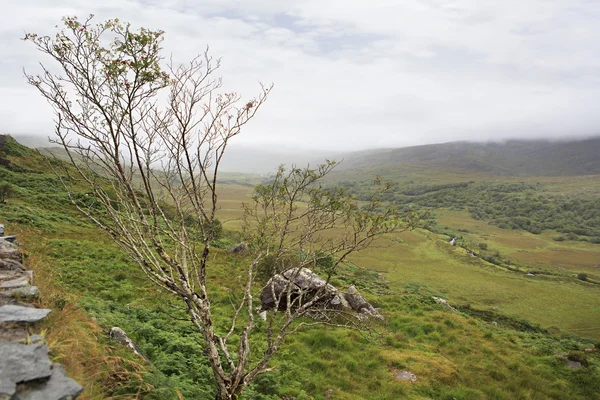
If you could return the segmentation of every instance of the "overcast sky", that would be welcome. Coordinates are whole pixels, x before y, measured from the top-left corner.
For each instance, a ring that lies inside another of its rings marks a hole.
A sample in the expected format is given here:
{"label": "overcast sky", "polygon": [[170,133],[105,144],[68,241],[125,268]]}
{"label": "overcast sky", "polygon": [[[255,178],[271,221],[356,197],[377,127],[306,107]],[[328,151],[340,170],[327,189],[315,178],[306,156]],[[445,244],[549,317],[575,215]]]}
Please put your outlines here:
{"label": "overcast sky", "polygon": [[51,109],[24,80],[21,67],[35,73],[37,61],[46,61],[29,43],[19,40],[25,31],[51,35],[62,16],[95,14],[97,21],[117,17],[136,26],[166,30],[165,51],[183,62],[210,45],[213,55],[223,57],[222,74],[227,85],[249,98],[258,93],[258,80],[276,85],[267,105],[236,142],[290,148],[352,150],[376,147],[392,147],[460,140],[480,140],[514,138],[568,138],[600,134],[600,0],[309,0],[295,1],[273,0],[51,0],[2,1],[0,23],[0,133],[51,135],[53,127]]}

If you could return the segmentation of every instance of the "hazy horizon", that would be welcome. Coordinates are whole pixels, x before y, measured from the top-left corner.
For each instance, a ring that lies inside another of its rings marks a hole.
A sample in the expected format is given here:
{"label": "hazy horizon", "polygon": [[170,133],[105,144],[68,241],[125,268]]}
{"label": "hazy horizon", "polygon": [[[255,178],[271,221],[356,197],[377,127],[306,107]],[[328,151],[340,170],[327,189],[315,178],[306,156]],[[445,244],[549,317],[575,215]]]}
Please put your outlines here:
{"label": "hazy horizon", "polygon": [[165,29],[165,56],[173,55],[174,61],[186,61],[210,45],[212,55],[223,58],[224,87],[250,98],[258,93],[258,81],[276,83],[270,99],[253,122],[235,142],[240,145],[308,150],[351,151],[373,148],[388,148],[466,140],[541,139],[568,139],[599,135],[600,117],[595,103],[600,94],[600,56],[595,47],[600,38],[600,3],[532,0],[524,2],[514,0],[484,4],[470,0],[413,0],[399,4],[385,0],[365,2],[333,0],[289,3],[271,0],[238,2],[231,0],[194,2],[187,0],[156,1],[152,0],[110,0],[95,4],[81,0],[42,1],[31,0],[4,5],[0,41],[0,116],[3,132],[17,134],[52,135],[52,110],[23,78],[22,67],[32,74],[40,70],[37,62],[51,63],[21,39],[26,31],[52,35],[63,16],[96,14],[95,22],[117,17],[132,24],[133,28]]}

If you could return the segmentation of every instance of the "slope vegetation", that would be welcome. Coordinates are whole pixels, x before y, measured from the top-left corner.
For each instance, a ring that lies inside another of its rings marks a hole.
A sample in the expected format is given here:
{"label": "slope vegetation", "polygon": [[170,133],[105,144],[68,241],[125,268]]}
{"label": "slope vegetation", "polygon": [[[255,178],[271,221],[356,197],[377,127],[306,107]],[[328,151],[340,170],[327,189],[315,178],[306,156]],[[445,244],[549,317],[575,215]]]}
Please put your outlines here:
{"label": "slope vegetation", "polygon": [[392,149],[383,149],[345,154],[342,169],[374,169],[384,175],[391,170],[401,168],[423,168],[456,171],[455,170],[498,175],[533,176],[563,176],[600,174],[600,137],[586,140],[557,142],[545,141],[526,141],[514,140],[501,143],[482,143],[456,142]]}

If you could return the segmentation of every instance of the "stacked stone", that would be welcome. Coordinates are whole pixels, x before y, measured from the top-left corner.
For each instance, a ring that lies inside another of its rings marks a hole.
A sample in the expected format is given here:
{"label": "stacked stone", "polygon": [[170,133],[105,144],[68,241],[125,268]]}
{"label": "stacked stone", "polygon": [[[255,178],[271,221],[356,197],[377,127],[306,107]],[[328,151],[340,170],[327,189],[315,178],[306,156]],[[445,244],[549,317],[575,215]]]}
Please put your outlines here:
{"label": "stacked stone", "polygon": [[46,317],[52,310],[36,308],[30,303],[39,298],[39,290],[33,284],[33,272],[25,268],[22,263],[22,255],[14,236],[4,236],[4,227],[0,224],[0,400],[66,400],[75,399],[82,391],[82,387],[74,381],[66,376],[63,366],[52,363],[48,356],[48,347],[44,344],[42,336],[32,333],[32,325]]}

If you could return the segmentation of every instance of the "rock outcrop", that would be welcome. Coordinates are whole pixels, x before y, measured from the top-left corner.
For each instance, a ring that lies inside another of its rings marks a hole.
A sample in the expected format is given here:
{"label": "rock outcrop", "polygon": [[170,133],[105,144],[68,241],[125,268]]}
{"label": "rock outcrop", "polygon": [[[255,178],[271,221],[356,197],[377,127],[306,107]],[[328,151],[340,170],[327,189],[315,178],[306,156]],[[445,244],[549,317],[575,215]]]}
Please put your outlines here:
{"label": "rock outcrop", "polygon": [[317,309],[346,310],[351,310],[361,317],[372,317],[383,319],[379,312],[362,296],[354,286],[350,286],[344,294],[320,277],[308,268],[295,268],[273,276],[267,283],[261,293],[261,311],[278,309],[285,310],[287,306],[288,290],[290,295],[290,299],[294,307],[300,306],[311,300],[318,299],[311,308]]}
{"label": "rock outcrop", "polygon": [[243,253],[247,250],[248,246],[247,244],[242,242],[236,245],[232,246],[228,248],[228,252],[234,254],[239,254]]}
{"label": "rock outcrop", "polygon": [[125,332],[120,327],[114,327],[109,330],[109,336],[116,341],[121,344],[133,350],[134,353],[148,361],[148,360],[140,351],[134,343]]}
{"label": "rock outcrop", "polygon": [[[52,310],[36,308],[27,302],[39,298],[39,289],[33,285],[33,272],[26,269],[22,264],[22,255],[14,236],[2,236],[0,240],[0,400],[74,400],[82,391],[82,387],[73,380],[67,377],[61,365],[52,363],[48,356],[48,347],[44,344],[42,336],[31,333],[31,325],[45,318]],[[2,225],[0,231],[4,234]]]}

